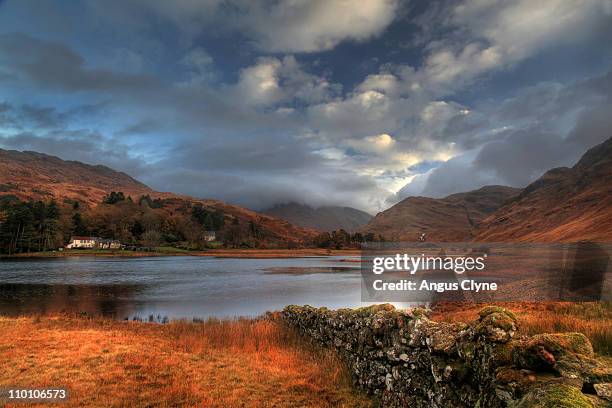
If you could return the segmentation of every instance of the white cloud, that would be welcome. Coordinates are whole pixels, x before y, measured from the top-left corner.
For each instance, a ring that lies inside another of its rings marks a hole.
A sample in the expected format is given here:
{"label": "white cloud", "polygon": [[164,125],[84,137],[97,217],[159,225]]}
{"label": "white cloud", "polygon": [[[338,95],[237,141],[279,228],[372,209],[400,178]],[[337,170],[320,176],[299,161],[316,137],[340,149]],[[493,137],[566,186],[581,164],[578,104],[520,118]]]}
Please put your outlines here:
{"label": "white cloud", "polygon": [[259,58],[255,64],[241,70],[238,82],[233,88],[239,103],[244,102],[253,106],[268,106],[284,102],[290,102],[295,99],[308,103],[318,103],[329,99],[337,91],[337,86],[330,83],[324,78],[313,75],[304,71],[293,56],[287,56],[282,59],[270,57]]}
{"label": "white cloud", "polygon": [[500,0],[494,1],[468,0],[456,6],[443,22],[449,28],[455,30],[455,36],[438,41],[433,41],[428,45],[431,50],[424,63],[416,73],[417,80],[434,92],[447,93],[469,83],[482,74],[495,70],[506,68],[532,56],[543,49],[580,42],[587,36],[593,34],[598,28],[610,23],[612,15],[611,0],[546,0],[534,1],[528,0],[508,1]]}
{"label": "white cloud", "polygon": [[176,0],[171,2],[164,0],[129,0],[155,12],[162,17],[170,20],[183,32],[193,37],[211,25],[222,21],[220,28],[245,32],[260,50],[268,52],[312,52],[328,50],[345,40],[362,41],[379,35],[393,20],[401,0],[362,0],[357,3],[350,0],[252,0],[248,1],[234,0]]}
{"label": "white cloud", "polygon": [[452,23],[464,27],[475,37],[487,40],[492,46],[498,48],[505,61],[510,62],[522,59],[547,46],[564,42],[577,42],[593,31],[595,25],[610,18],[610,0],[521,0],[509,2],[501,0],[495,1],[469,0],[455,8]]}
{"label": "white cloud", "polygon": [[282,90],[279,84],[278,72],[281,66],[281,62],[275,58],[261,58],[255,65],[245,68],[241,71],[239,80],[236,88],[239,94],[249,103],[255,105],[269,105],[278,102],[282,97]]}
{"label": "white cloud", "polygon": [[379,74],[374,74],[368,75],[362,83],[358,85],[357,90],[364,92],[371,91],[375,91],[382,92],[388,95],[392,95],[397,93],[399,84],[399,79],[394,75],[390,73],[381,73]]}
{"label": "white cloud", "polygon": [[[320,136],[330,140],[340,140],[350,138],[361,138],[375,134],[386,133],[392,134],[399,126],[399,115],[394,110],[399,108],[400,103],[380,92],[372,90],[348,94],[344,99],[336,99],[308,107],[307,114],[309,121],[318,131]],[[407,110],[403,113],[408,114]]]}
{"label": "white cloud", "polygon": [[357,3],[349,0],[285,0],[272,3],[259,1],[246,2],[244,17],[239,18],[254,35],[258,47],[265,51],[278,52],[311,52],[327,50],[332,48],[342,41],[347,40],[361,41],[380,34],[393,20],[399,1],[395,0],[362,0]]}
{"label": "white cloud", "polygon": [[389,151],[393,148],[396,143],[395,139],[391,135],[384,133],[382,134],[365,137],[364,139],[350,140],[346,142],[347,145],[363,153],[372,153],[377,154],[384,153]]}

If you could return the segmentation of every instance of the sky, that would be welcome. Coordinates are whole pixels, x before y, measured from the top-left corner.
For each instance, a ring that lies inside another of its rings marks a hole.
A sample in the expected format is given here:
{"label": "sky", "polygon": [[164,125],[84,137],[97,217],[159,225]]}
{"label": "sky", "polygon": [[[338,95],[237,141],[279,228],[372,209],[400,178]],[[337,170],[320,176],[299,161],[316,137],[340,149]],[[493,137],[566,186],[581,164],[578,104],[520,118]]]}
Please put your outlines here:
{"label": "sky", "polygon": [[489,0],[433,1],[399,0],[172,0],[134,0],[76,1],[0,0],[0,148],[37,151],[121,170],[159,190],[217,199],[259,210],[290,200],[314,206],[333,205],[351,206],[374,214],[411,195],[439,197],[492,184],[524,187],[552,167],[571,166],[590,147],[612,136],[612,0]]}

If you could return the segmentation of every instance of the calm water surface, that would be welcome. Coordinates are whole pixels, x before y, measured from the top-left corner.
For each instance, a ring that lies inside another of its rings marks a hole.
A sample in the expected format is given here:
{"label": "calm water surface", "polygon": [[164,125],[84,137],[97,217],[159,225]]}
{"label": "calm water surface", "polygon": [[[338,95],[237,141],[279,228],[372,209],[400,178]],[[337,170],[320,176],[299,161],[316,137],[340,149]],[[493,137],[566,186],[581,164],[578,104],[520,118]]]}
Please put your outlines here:
{"label": "calm water surface", "polygon": [[108,315],[120,319],[137,316],[145,318],[151,315],[173,318],[255,316],[270,310],[279,310],[288,304],[308,304],[333,308],[360,306],[360,276],[358,264],[339,261],[347,257],[320,257],[285,259],[227,259],[200,257],[101,258],[79,257],[69,258],[30,260],[0,260],[0,314],[12,315],[57,312],[83,312]]}

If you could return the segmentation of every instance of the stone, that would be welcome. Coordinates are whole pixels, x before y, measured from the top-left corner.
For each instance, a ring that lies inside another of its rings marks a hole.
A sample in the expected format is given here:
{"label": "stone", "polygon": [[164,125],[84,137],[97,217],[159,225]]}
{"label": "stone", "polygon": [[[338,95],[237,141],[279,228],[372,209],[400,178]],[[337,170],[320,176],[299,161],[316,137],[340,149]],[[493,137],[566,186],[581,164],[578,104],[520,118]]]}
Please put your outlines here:
{"label": "stone", "polygon": [[428,311],[424,309],[396,310],[392,305],[376,305],[366,308],[333,310],[294,306],[288,306],[281,314],[283,319],[300,333],[337,350],[347,363],[355,383],[375,398],[382,407],[412,407],[549,408],[609,406],[612,369],[603,361],[597,359],[587,338],[579,333],[547,334],[517,337],[518,324],[515,316],[506,309],[490,305],[481,311],[477,320],[469,323],[440,323],[430,320]]}
{"label": "stone", "polygon": [[594,389],[597,395],[600,397],[609,401],[612,401],[612,383],[602,383],[598,384],[594,384]]}

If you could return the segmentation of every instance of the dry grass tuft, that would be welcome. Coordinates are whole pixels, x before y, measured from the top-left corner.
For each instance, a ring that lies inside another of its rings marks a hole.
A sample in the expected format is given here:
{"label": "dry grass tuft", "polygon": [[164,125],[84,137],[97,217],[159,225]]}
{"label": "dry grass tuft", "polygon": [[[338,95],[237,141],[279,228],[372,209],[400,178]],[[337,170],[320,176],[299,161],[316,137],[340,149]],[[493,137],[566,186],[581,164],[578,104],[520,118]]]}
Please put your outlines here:
{"label": "dry grass tuft", "polygon": [[[519,329],[521,333],[528,334],[559,332],[579,332],[585,334],[592,342],[595,352],[604,356],[612,356],[612,302],[585,302],[581,303],[571,302],[520,303],[499,303],[498,305],[506,307],[515,313],[519,321]],[[446,321],[471,321],[478,317],[478,312],[486,305],[482,304],[447,303],[438,305],[434,309],[433,320]]]}
{"label": "dry grass tuft", "polygon": [[62,316],[49,317],[0,318],[0,351],[3,357],[0,361],[0,386],[39,387],[65,386],[71,391],[71,398],[65,406],[124,407],[168,407],[187,406],[210,407],[284,407],[289,406],[312,407],[370,407],[370,401],[352,389],[347,371],[333,353],[307,343],[277,320],[210,320],[202,323],[174,322],[165,325],[134,322],[121,322],[98,318],[90,319]]}

